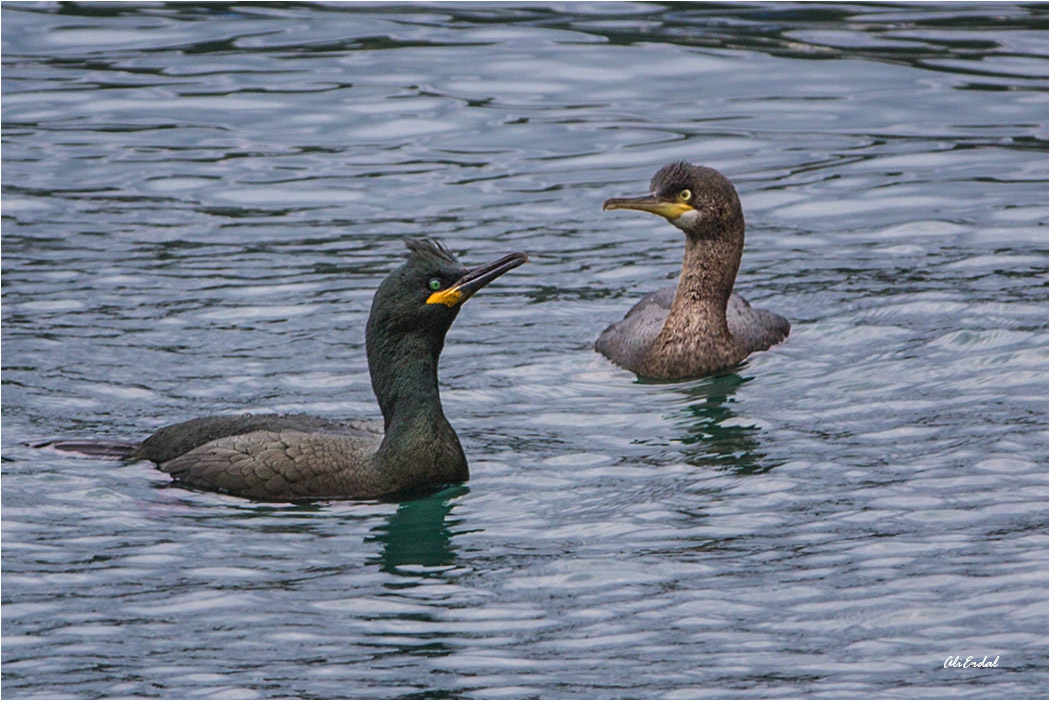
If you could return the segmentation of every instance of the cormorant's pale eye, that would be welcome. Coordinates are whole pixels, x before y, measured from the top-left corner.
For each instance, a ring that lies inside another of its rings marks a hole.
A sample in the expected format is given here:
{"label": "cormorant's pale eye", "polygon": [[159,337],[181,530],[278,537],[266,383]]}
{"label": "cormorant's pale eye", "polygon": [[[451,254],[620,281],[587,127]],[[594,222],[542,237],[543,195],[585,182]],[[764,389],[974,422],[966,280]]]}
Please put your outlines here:
{"label": "cormorant's pale eye", "polygon": [[441,289],[442,285],[441,281],[435,278],[429,281],[429,289],[433,291],[437,291]]}
{"label": "cormorant's pale eye", "polygon": [[688,202],[692,197],[692,192],[688,189],[684,189],[678,193],[677,198],[680,202]]}

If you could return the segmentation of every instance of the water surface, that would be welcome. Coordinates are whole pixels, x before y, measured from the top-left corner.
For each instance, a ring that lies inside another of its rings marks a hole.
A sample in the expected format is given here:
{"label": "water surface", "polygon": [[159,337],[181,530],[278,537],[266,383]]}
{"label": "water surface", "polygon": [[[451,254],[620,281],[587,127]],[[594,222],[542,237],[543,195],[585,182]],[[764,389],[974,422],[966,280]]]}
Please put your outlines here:
{"label": "water surface", "polygon": [[[3,3],[3,692],[6,697],[102,697],[1045,697],[1047,686],[1047,13],[1045,5],[790,5],[97,5]],[[266,504],[174,487],[156,469],[30,450],[24,442],[56,437],[138,438],[174,420],[248,409],[376,418],[362,340],[373,289],[401,258],[403,236],[439,236],[470,265],[521,249],[532,258],[469,302],[450,334],[442,363],[443,401],[471,461],[471,482],[414,501]],[[642,295],[675,279],[684,242],[675,228],[637,213],[599,212],[604,197],[641,193],[658,166],[679,158],[719,168],[737,184],[750,228],[737,291],[793,321],[790,340],[724,376],[674,384],[642,384],[592,351],[593,339]],[[944,669],[952,655],[1000,658],[996,669]]]}

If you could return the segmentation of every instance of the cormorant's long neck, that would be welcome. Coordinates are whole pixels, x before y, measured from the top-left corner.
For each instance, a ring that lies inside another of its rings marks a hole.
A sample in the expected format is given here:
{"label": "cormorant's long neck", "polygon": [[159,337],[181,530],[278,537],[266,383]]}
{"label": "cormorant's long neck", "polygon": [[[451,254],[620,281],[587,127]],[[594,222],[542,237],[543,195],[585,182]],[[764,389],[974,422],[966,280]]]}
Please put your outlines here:
{"label": "cormorant's long neck", "polygon": [[746,355],[728,329],[726,313],[743,250],[743,219],[742,215],[728,222],[715,222],[719,229],[706,232],[688,232],[684,260],[674,300],[665,323],[646,356],[643,374],[666,378],[697,376],[738,362]]}
{"label": "cormorant's long neck", "polygon": [[688,234],[682,268],[674,300],[661,335],[663,342],[667,343],[682,337],[694,338],[698,337],[730,338],[726,320],[726,310],[741,260],[743,245],[743,221],[741,217],[719,236],[710,238]]}
{"label": "cormorant's long neck", "polygon": [[391,480],[416,486],[461,481],[468,477],[467,462],[457,435],[443,413],[439,392],[437,374],[438,361],[444,342],[443,335],[429,334],[421,330],[400,337],[383,328],[370,328],[367,348],[372,385],[384,417],[385,435],[375,456],[376,464]]}
{"label": "cormorant's long neck", "polygon": [[438,359],[443,346],[443,339],[422,333],[416,333],[396,338],[389,338],[379,330],[379,338],[369,339],[368,350],[369,367],[373,388],[384,417],[385,429],[388,434],[400,424],[427,416],[438,421],[445,421],[439,394],[437,374]]}

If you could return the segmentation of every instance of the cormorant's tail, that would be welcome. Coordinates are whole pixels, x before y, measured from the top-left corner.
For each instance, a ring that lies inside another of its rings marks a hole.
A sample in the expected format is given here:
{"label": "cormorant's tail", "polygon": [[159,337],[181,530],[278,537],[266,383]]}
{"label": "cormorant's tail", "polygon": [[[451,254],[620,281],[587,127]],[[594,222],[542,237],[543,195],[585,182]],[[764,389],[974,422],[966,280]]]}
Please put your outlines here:
{"label": "cormorant's tail", "polygon": [[33,448],[44,448],[87,456],[123,459],[132,457],[139,447],[139,443],[115,441],[87,440],[58,440],[32,444]]}

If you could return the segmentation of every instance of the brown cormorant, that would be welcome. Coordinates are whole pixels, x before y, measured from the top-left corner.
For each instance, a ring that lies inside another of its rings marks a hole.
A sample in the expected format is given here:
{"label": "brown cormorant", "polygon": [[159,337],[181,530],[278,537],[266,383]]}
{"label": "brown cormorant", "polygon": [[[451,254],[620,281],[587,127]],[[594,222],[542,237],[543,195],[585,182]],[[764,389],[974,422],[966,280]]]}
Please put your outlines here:
{"label": "brown cormorant", "polygon": [[692,378],[731,368],[755,351],[764,350],[786,339],[791,326],[785,319],[770,311],[752,308],[748,302],[732,291],[743,252],[745,223],[738,195],[730,181],[714,169],[678,162],[663,167],[652,178],[649,195],[631,198],[610,198],[603,203],[603,210],[632,209],[661,215],[686,234],[685,256],[677,286],[658,290],[643,297],[622,320],[608,327],[596,341],[596,349],[615,363],[645,378],[672,380]]}

